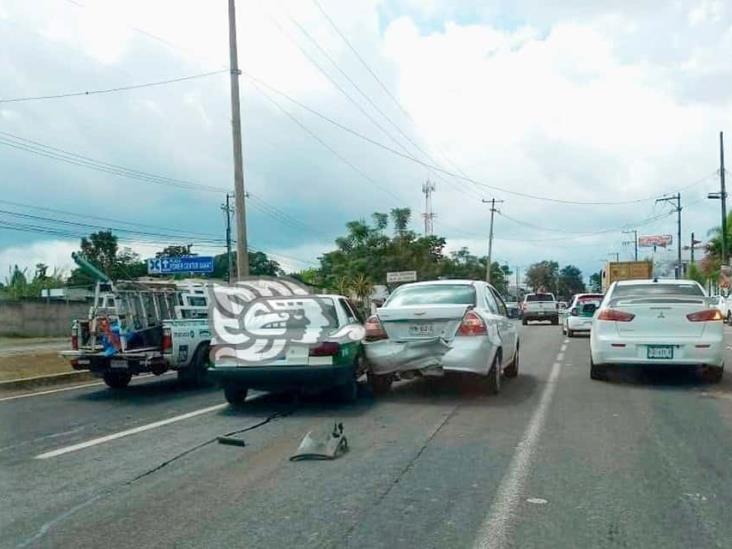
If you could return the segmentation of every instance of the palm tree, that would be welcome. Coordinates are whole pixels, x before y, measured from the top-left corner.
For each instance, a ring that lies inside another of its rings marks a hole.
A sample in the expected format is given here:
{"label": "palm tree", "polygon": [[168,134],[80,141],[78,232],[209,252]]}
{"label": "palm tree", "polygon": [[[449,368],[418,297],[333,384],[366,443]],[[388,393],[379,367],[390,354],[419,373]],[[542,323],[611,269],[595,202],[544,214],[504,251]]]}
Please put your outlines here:
{"label": "palm tree", "polygon": [[346,276],[342,276],[335,280],[334,289],[335,293],[348,297],[350,297],[352,289],[352,283]]}
{"label": "palm tree", "polygon": [[374,289],[374,285],[370,278],[362,273],[358,273],[354,278],[352,284],[352,288],[353,292],[360,303],[365,312],[368,310],[368,299]]}

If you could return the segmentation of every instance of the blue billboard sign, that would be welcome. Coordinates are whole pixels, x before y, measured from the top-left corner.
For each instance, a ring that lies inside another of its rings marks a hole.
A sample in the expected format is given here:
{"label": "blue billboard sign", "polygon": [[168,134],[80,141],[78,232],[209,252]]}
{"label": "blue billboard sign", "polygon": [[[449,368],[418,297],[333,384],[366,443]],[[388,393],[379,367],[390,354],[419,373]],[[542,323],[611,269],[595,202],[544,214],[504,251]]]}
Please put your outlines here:
{"label": "blue billboard sign", "polygon": [[214,259],[210,256],[190,256],[170,257],[164,256],[162,257],[147,259],[148,274],[167,274],[190,273],[212,273],[214,270]]}

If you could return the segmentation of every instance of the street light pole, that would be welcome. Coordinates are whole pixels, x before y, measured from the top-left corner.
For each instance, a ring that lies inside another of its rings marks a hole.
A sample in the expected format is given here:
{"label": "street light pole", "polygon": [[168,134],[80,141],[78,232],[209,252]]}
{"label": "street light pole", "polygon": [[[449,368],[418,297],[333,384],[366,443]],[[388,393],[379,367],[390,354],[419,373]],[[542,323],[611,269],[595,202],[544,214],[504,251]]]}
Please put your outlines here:
{"label": "street light pole", "polygon": [[239,76],[236,29],[235,0],[229,0],[228,4],[231,87],[232,127],[234,166],[235,200],[237,239],[237,277],[240,279],[249,275],[249,267],[246,224],[245,195],[244,182],[240,108],[239,85]]}
{"label": "street light pole", "polygon": [[637,263],[638,259],[638,231],[636,230],[626,230],[628,231],[623,231],[624,234],[633,234],[634,236],[634,242],[633,240],[634,248],[634,259]]}

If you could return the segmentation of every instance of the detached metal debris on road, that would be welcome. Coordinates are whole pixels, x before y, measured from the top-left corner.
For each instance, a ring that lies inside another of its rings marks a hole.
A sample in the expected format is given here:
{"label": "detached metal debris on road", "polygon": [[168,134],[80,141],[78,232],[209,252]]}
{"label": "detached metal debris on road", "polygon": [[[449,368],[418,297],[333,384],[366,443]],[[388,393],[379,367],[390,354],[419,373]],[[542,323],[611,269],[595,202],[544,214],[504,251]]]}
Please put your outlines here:
{"label": "detached metal debris on road", "polygon": [[318,431],[310,431],[306,434],[296,452],[290,459],[290,461],[314,460],[332,460],[337,458],[348,450],[348,441],[344,434],[344,428],[342,423],[335,423],[332,428],[329,428]]}

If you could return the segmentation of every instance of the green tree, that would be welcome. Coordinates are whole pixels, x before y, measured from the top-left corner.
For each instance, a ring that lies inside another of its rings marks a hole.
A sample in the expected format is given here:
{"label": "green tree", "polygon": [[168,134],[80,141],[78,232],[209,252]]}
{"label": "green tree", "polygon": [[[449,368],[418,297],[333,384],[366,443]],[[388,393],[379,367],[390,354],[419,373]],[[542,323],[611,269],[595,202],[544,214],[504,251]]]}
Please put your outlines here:
{"label": "green tree", "polygon": [[543,260],[543,261],[533,264],[526,270],[525,279],[526,284],[536,292],[542,290],[549,292],[556,291],[558,279],[559,263],[549,260]]}
{"label": "green tree", "polygon": [[589,288],[591,292],[598,293],[602,291],[602,276],[601,272],[597,272],[590,275],[589,280],[590,284]]}
{"label": "green tree", "polygon": [[[110,231],[103,230],[91,234],[87,237],[82,238],[80,244],[80,254],[114,280],[135,278],[140,276],[144,276],[147,272],[147,267],[138,254],[129,248],[119,249],[117,237]],[[75,268],[67,282],[71,285],[90,285],[95,282],[94,278],[81,268]]]}
{"label": "green tree", "polygon": [[193,255],[197,255],[191,253],[191,245],[170,245],[165,247],[162,251],[156,253],[155,256],[156,258],[163,257],[181,257]]}
{"label": "green tree", "polygon": [[697,263],[693,263],[689,265],[688,278],[695,281],[696,281],[703,286],[706,287],[707,279],[700,268]]}
{"label": "green tree", "polygon": [[0,295],[7,299],[40,298],[43,290],[51,288],[58,288],[63,286],[65,282],[64,277],[62,272],[56,269],[49,275],[48,268],[45,264],[37,264],[34,277],[29,280],[28,273],[28,269],[21,269],[16,265],[11,269],[3,284],[0,284]]}
{"label": "green tree", "polygon": [[[254,252],[250,251],[248,254],[249,260],[250,276],[283,276],[284,272],[277,261],[270,259],[266,253],[259,251]],[[227,280],[228,262],[226,253],[225,253],[214,256],[214,271],[210,276],[213,278]],[[237,255],[235,251],[232,252],[232,266],[233,270],[232,277],[233,282],[236,278],[236,259]]]}
{"label": "green tree", "polygon": [[581,293],[586,291],[586,289],[580,269],[573,265],[566,265],[560,270],[558,278],[558,294],[563,298],[567,300],[573,295],[577,293]]}

